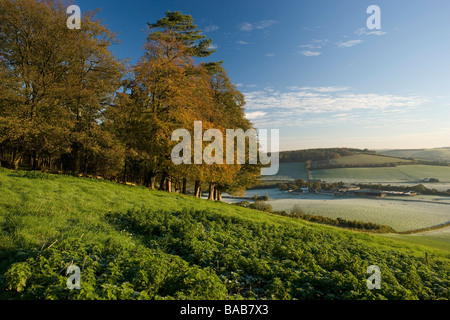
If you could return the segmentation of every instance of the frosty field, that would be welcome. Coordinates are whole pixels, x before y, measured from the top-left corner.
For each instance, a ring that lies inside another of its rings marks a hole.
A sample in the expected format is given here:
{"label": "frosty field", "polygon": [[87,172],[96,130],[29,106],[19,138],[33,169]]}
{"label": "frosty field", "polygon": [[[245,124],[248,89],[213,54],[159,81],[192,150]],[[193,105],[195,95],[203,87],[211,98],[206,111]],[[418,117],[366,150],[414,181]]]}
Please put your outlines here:
{"label": "frosty field", "polygon": [[[276,189],[261,189],[259,190],[250,190],[246,192],[245,197],[251,197],[255,194],[260,196],[268,194],[270,200],[266,202],[272,205],[273,210],[278,211],[284,210],[288,211],[292,209],[294,205],[300,206],[306,213],[333,218],[340,218],[348,220],[355,220],[365,222],[372,222],[378,224],[390,226],[400,232],[432,227],[450,222],[450,197],[421,195],[416,197],[390,197],[382,199],[360,198],[351,197],[345,198],[339,198],[331,195],[315,194],[294,194],[284,193]],[[238,199],[223,198],[227,202],[237,202],[242,200]]]}
{"label": "frosty field", "polygon": [[[357,168],[341,168],[331,169],[311,170],[311,179],[320,179],[329,183],[343,181],[347,183],[364,183],[402,185],[416,185],[422,183],[428,188],[434,188],[440,191],[445,191],[450,189],[450,167],[421,165],[401,165],[403,166],[391,167]],[[423,183],[424,178],[435,178],[439,179],[440,183]]]}
{"label": "frosty field", "polygon": [[390,226],[398,231],[406,231],[430,227],[445,223],[450,221],[450,206],[449,204],[381,199],[337,199],[332,198],[328,199],[288,199],[268,201],[272,206],[274,210],[289,210],[296,204],[300,206],[306,213],[334,218],[342,218],[348,220],[355,220],[365,222],[372,222],[378,224]]}
{"label": "frosty field", "polygon": [[266,176],[262,179],[265,181],[292,181],[297,179],[301,179],[308,180],[308,175],[305,166],[305,162],[289,162],[285,163],[279,163],[279,170],[277,174],[272,176]]}

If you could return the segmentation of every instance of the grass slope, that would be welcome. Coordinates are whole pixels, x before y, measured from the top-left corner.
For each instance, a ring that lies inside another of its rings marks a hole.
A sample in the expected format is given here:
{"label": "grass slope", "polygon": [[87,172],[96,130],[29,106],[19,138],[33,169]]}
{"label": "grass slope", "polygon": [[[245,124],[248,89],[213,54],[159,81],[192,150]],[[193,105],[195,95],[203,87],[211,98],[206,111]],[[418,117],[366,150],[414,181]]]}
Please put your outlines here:
{"label": "grass slope", "polygon": [[[225,204],[101,181],[63,176],[0,170],[0,299],[236,299],[449,299],[448,278],[450,267],[448,254],[419,245],[412,245],[383,237],[347,231]],[[379,265],[382,273],[382,290],[368,290],[366,284],[366,268],[373,264]],[[65,270],[72,262],[81,268],[81,290],[67,290]]]}
{"label": "grass slope", "polygon": [[[404,162],[411,162],[411,160],[407,160],[393,157],[365,154],[356,154],[354,155],[341,157],[336,159],[328,160],[328,163],[332,165],[360,165],[362,166],[367,165],[367,166],[393,163]],[[313,161],[312,165],[315,163]]]}
{"label": "grass slope", "polygon": [[395,182],[403,182],[420,183],[425,178],[436,178],[440,180],[440,182],[450,182],[450,167],[419,165],[402,165],[395,167],[367,168],[347,168],[325,169],[315,170],[311,172],[311,176],[329,182],[337,182],[341,181],[350,182],[386,183]]}
{"label": "grass slope", "polygon": [[389,150],[379,151],[380,154],[384,154],[390,156],[408,157],[422,160],[441,161],[446,161],[450,162],[450,148],[434,148],[432,149],[407,149]]}
{"label": "grass slope", "polygon": [[282,181],[292,181],[297,179],[301,179],[308,180],[308,174],[305,166],[305,162],[284,162],[279,164],[279,169],[277,174],[272,176],[266,176],[262,179],[265,181],[270,181],[275,182]]}

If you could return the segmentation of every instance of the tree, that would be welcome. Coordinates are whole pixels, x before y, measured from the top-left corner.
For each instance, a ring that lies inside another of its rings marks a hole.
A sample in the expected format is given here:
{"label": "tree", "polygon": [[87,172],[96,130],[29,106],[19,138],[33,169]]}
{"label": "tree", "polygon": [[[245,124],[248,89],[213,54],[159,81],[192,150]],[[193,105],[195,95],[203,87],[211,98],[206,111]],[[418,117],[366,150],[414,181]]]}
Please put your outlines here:
{"label": "tree", "polygon": [[46,159],[49,167],[57,163],[73,167],[73,173],[79,172],[83,155],[85,168],[89,157],[107,163],[111,155],[117,163],[116,155],[121,153],[112,136],[107,137],[99,124],[102,110],[110,103],[121,77],[121,63],[115,60],[108,48],[114,38],[107,29],[95,20],[95,13],[86,13],[83,18],[83,28],[79,30],[69,30],[66,25],[66,8],[61,1],[5,0],[0,3],[0,76],[2,80],[0,86],[0,142],[4,150],[11,155],[9,159],[12,167],[16,170],[20,161],[29,158],[33,169],[37,169]]}
{"label": "tree", "polygon": [[[148,40],[158,40],[165,34],[175,35],[175,39],[177,43],[181,43],[187,50],[188,55],[192,57],[207,57],[216,51],[210,48],[212,41],[211,39],[206,39],[206,36],[201,34],[201,30],[197,30],[197,25],[194,25],[192,16],[183,14],[177,11],[175,12],[167,11],[166,16],[162,18],[155,23],[147,23],[152,30],[152,32],[149,36]],[[169,52],[171,47],[167,47]]]}

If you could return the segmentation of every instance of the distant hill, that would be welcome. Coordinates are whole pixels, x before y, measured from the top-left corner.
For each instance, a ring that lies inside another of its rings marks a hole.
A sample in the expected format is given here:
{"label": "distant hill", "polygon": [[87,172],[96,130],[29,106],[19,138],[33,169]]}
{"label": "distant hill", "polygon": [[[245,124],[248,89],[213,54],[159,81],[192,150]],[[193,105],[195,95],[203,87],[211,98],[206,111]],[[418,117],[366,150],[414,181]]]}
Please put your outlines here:
{"label": "distant hill", "polygon": [[345,156],[329,160],[325,160],[313,161],[310,166],[311,170],[317,169],[336,168],[368,167],[385,167],[394,166],[402,164],[411,164],[412,160],[405,159],[383,155],[376,155],[364,153],[358,153],[349,156]]}
{"label": "distant hill", "polygon": [[291,151],[283,151],[279,153],[280,162],[305,162],[309,160],[312,161],[328,160],[335,159],[346,156],[350,156],[359,153],[375,153],[374,151],[370,151],[366,149],[342,148],[318,148],[316,149],[293,150]]}
{"label": "distant hill", "polygon": [[450,162],[450,147],[443,148],[419,149],[403,149],[385,150],[381,150],[377,151],[377,153],[385,155],[399,157],[408,158],[412,158],[420,160],[435,161],[441,161]]}

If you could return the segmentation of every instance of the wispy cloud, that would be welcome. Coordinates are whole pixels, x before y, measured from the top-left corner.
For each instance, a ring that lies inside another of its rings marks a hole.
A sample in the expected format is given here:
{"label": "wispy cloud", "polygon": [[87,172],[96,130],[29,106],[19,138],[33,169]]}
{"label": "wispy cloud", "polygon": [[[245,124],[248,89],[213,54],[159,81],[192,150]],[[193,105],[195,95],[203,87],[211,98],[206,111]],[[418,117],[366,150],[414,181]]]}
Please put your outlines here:
{"label": "wispy cloud", "polygon": [[240,40],[236,42],[241,45],[247,45],[250,43],[245,41]]}
{"label": "wispy cloud", "polygon": [[255,23],[245,22],[239,24],[238,26],[239,30],[243,31],[248,32],[255,30],[261,30],[266,29],[279,22],[275,20],[262,20],[260,21]]}
{"label": "wispy cloud", "polygon": [[210,26],[206,26],[203,30],[205,32],[211,32],[215,31],[219,29],[219,27],[215,25],[208,25]]}
{"label": "wispy cloud", "polygon": [[208,49],[212,50],[216,50],[218,47],[218,46],[214,44],[210,44],[208,47]]}
{"label": "wispy cloud", "polygon": [[266,114],[267,116],[267,112],[260,111],[256,111],[254,112],[249,112],[245,114],[246,118],[249,120],[251,120],[264,117]]}
{"label": "wispy cloud", "polygon": [[298,52],[303,55],[308,57],[317,56],[321,54],[323,52],[315,51],[306,50]]}
{"label": "wispy cloud", "polygon": [[362,40],[350,40],[348,41],[342,42],[342,41],[337,44],[339,48],[345,48],[352,47],[363,42]]}
{"label": "wispy cloud", "polygon": [[329,86],[325,87],[324,86],[318,87],[303,87],[295,86],[291,86],[286,89],[293,91],[311,91],[316,92],[327,93],[343,91],[347,91],[351,89],[350,87],[333,86]]}
{"label": "wispy cloud", "polygon": [[283,91],[275,90],[257,90],[244,92],[247,113],[256,120],[255,126],[295,126],[301,124],[324,124],[339,121],[345,122],[352,121],[363,121],[368,124],[378,124],[380,118],[387,119],[395,115],[404,117],[406,112],[428,101],[424,97],[379,94],[373,93],[353,93],[349,87],[338,86],[306,87],[300,87],[292,86]]}
{"label": "wispy cloud", "polygon": [[306,50],[301,50],[299,53],[303,55],[308,57],[317,56],[323,53],[321,52],[323,51],[317,51],[323,48],[327,43],[328,39],[321,40],[317,39],[312,39],[309,44],[307,44],[299,45],[298,47]]}
{"label": "wispy cloud", "polygon": [[273,53],[266,53],[265,56],[268,57],[274,57],[277,55]]}
{"label": "wispy cloud", "polygon": [[313,44],[307,44],[305,45],[300,45],[299,48],[314,49],[319,49],[323,47],[321,45]]}
{"label": "wispy cloud", "polygon": [[357,30],[356,29],[355,34],[356,34],[360,36],[363,35],[377,35],[379,36],[387,34],[387,32],[379,30],[370,30],[365,28],[361,28]]}

